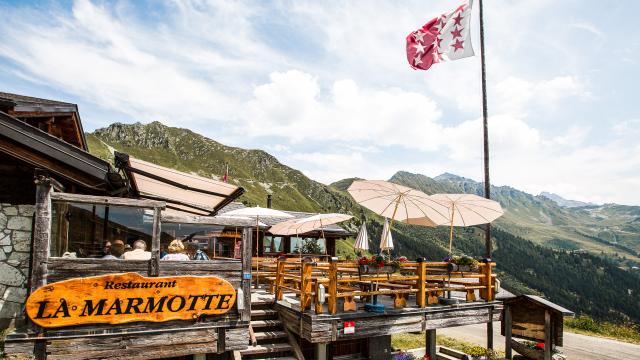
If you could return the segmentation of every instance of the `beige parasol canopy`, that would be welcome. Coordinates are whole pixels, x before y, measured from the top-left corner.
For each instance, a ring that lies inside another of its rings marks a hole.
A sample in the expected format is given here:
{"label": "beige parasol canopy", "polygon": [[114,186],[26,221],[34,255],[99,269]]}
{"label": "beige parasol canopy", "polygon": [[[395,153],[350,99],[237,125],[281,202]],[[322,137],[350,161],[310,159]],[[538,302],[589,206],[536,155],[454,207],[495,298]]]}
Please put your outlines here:
{"label": "beige parasol canopy", "polygon": [[448,208],[443,204],[432,199],[426,194],[420,191],[396,184],[385,181],[377,180],[358,180],[353,182],[347,190],[354,199],[360,204],[372,211],[387,218],[391,219],[389,226],[389,231],[383,234],[381,245],[386,243],[387,234],[391,234],[390,230],[394,220],[397,220],[409,224],[434,227],[448,220]]}
{"label": "beige parasol canopy", "polygon": [[316,230],[323,230],[323,227],[329,225],[334,224],[348,220],[352,218],[352,216],[338,213],[331,213],[329,214],[319,214],[300,219],[293,219],[273,225],[269,230],[270,233],[276,235],[287,235],[302,234]]}
{"label": "beige parasol canopy", "polygon": [[446,225],[450,226],[450,234],[449,253],[451,253],[453,236],[453,226],[470,226],[489,223],[501,216],[504,212],[499,203],[493,200],[488,199],[472,194],[436,194],[431,196],[432,199],[448,207],[448,219],[438,225]]}
{"label": "beige parasol canopy", "polygon": [[355,201],[372,211],[382,216],[389,218],[392,222],[395,220],[410,224],[434,227],[448,220],[448,208],[440,202],[435,201],[426,194],[420,191],[396,184],[385,181],[377,180],[358,180],[353,182],[348,191]]}
{"label": "beige parasol canopy", "polygon": [[224,213],[225,216],[239,216],[250,217],[255,218],[256,222],[256,236],[255,240],[256,246],[256,289],[259,285],[259,233],[260,217],[271,217],[288,218],[292,218],[293,216],[285,212],[269,208],[264,208],[257,206],[255,207],[250,207],[242,208]]}

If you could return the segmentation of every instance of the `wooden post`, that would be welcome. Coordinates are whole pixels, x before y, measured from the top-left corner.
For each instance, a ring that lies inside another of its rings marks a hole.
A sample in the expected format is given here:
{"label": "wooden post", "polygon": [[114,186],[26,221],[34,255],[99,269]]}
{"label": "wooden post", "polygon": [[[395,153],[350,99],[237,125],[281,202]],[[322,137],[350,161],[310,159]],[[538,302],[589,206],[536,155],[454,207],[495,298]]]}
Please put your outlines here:
{"label": "wooden post", "polygon": [[505,342],[505,355],[506,359],[511,360],[512,358],[512,349],[511,345],[512,333],[512,315],[510,306],[506,305],[504,308],[504,320]]}
{"label": "wooden post", "polygon": [[484,274],[484,280],[483,282],[486,286],[486,296],[485,300],[488,302],[494,300],[494,291],[492,281],[492,264],[491,259],[485,259]]}
{"label": "wooden post", "polygon": [[283,296],[283,291],[282,287],[284,284],[285,260],[286,262],[285,258],[281,257],[277,259],[277,269],[275,289],[276,300],[282,300]]}
{"label": "wooden post", "polygon": [[551,315],[549,310],[545,310],[545,319],[544,332],[545,336],[544,349],[544,360],[552,360],[552,339],[551,334],[552,336],[551,325]]}
{"label": "wooden post", "polygon": [[151,252],[151,257],[149,261],[149,267],[148,272],[150,276],[154,277],[159,276],[160,256],[160,249],[161,225],[160,221],[161,213],[161,208],[154,208],[153,223],[152,233]]}
{"label": "wooden post", "polygon": [[429,329],[431,330],[426,330],[426,349],[425,347],[426,353],[430,359],[435,359],[437,358],[436,347],[436,329]]}
{"label": "wooden post", "polygon": [[303,311],[310,307],[311,302],[312,284],[312,279],[313,263],[303,263],[302,266],[301,291],[301,311]]}
{"label": "wooden post", "polygon": [[252,239],[252,228],[244,227],[242,234],[241,255],[242,261],[242,279],[241,284],[244,295],[244,309],[241,315],[241,321],[251,321],[251,281],[252,259],[251,253]]}
{"label": "wooden post", "polygon": [[494,348],[493,343],[493,308],[489,308],[489,321],[487,324],[487,349],[493,350],[492,349]]}
{"label": "wooden post", "polygon": [[337,313],[337,265],[338,257],[331,257],[329,260],[329,276],[328,299],[328,309],[329,313],[333,315]]}
{"label": "wooden post", "polygon": [[418,278],[417,280],[416,287],[417,291],[416,296],[416,305],[421,308],[426,307],[426,264],[426,259],[422,257],[417,259],[417,263],[416,274]]}

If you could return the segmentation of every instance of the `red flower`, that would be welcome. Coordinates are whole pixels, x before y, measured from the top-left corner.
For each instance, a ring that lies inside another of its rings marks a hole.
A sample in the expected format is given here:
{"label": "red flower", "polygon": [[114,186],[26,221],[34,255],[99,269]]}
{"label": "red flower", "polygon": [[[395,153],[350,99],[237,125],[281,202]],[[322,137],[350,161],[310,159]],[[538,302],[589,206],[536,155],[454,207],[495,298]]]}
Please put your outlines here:
{"label": "red flower", "polygon": [[535,346],[536,348],[543,349],[545,348],[545,346],[544,342],[538,342]]}

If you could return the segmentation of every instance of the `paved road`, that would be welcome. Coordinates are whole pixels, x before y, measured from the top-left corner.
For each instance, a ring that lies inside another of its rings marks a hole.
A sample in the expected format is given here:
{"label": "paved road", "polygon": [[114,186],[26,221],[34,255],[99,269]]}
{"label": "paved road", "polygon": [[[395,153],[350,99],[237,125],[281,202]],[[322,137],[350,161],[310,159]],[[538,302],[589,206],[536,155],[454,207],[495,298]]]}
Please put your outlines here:
{"label": "paved road", "polygon": [[[606,339],[564,332],[564,346],[561,350],[566,355],[569,360],[640,360],[640,345],[637,345]],[[477,324],[462,327],[441,329],[436,333],[463,340],[483,346],[486,346],[486,324]],[[494,348],[503,351],[505,338],[500,335],[500,322],[494,323]]]}

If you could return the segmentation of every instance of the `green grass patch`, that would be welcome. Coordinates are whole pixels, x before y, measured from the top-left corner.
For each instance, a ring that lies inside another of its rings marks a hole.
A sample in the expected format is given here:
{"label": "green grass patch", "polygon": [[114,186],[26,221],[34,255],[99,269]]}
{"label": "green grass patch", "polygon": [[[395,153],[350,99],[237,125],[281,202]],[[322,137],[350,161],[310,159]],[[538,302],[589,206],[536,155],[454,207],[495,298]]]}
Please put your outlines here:
{"label": "green grass patch", "polygon": [[637,344],[640,344],[640,326],[631,324],[617,324],[606,322],[599,322],[585,315],[574,318],[568,318],[564,320],[565,329],[568,331],[586,335],[604,337]]}
{"label": "green grass patch", "polygon": [[[467,354],[477,356],[486,354],[487,349],[478,345],[442,335],[437,335],[436,340],[437,345],[446,347],[461,351]],[[425,333],[404,333],[402,334],[398,334],[392,335],[391,340],[392,347],[396,350],[408,350],[425,347]],[[504,353],[500,352],[496,352],[497,357],[504,357]]]}
{"label": "green grass patch", "polygon": [[[356,240],[352,237],[348,237],[350,238],[336,240],[336,255],[342,260],[355,260],[359,258],[358,254],[356,252],[353,247]],[[365,252],[361,255],[367,256],[371,256],[371,253]]]}

